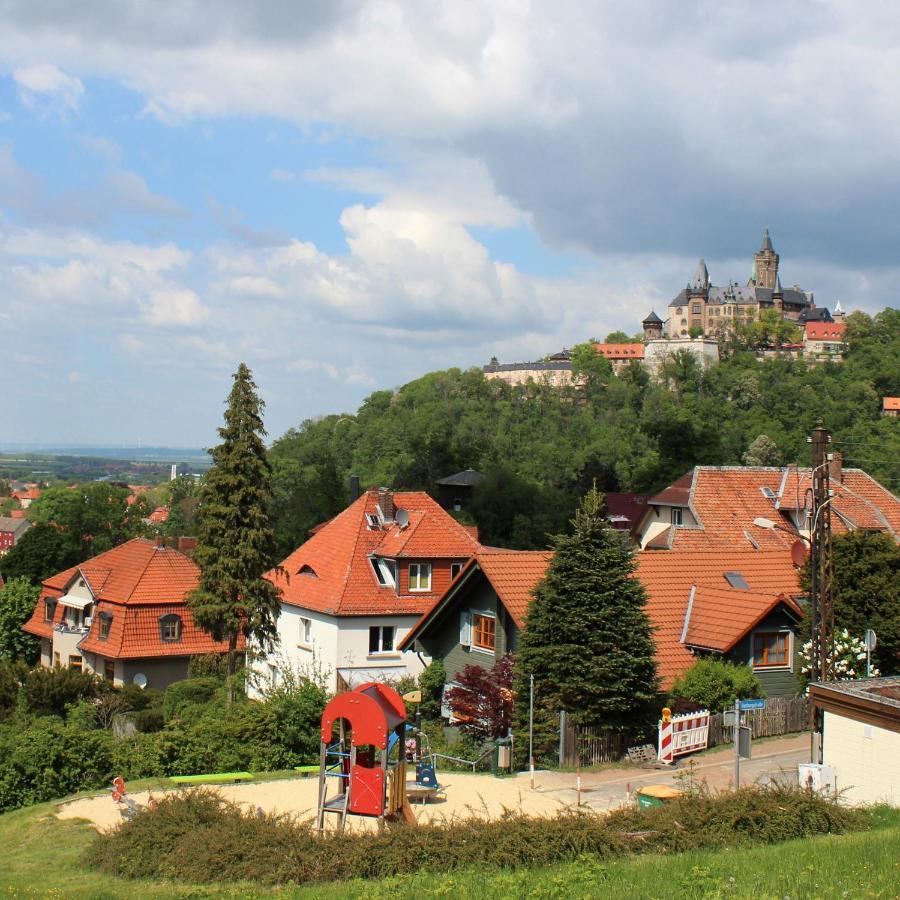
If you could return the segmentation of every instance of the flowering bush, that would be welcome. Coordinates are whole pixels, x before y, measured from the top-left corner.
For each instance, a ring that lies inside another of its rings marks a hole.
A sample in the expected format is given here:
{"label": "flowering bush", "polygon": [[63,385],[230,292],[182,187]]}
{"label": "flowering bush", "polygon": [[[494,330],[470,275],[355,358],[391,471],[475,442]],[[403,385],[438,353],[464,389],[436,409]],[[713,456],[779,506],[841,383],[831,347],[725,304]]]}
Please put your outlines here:
{"label": "flowering bush", "polygon": [[[833,654],[833,669],[835,678],[839,680],[849,680],[858,677],[866,677],[866,660],[867,654],[864,640],[854,636],[846,629],[840,629],[835,632]],[[799,655],[801,672],[808,677],[811,672],[811,641],[807,641],[801,648]],[[877,676],[881,673],[873,663],[870,670],[871,677]]]}

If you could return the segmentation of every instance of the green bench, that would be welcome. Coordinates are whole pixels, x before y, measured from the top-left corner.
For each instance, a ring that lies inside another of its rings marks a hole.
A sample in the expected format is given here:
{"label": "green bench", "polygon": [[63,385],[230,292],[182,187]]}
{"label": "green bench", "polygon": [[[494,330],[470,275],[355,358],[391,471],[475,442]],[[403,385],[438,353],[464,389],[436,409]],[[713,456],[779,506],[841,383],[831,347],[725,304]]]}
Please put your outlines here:
{"label": "green bench", "polygon": [[318,774],[320,767],[318,764],[313,764],[309,765],[295,766],[293,769],[304,777],[311,774]]}
{"label": "green bench", "polygon": [[241,772],[223,773],[180,776],[173,776],[168,779],[177,785],[207,784],[211,783],[228,782],[243,782],[252,781],[254,777],[252,773],[243,771]]}

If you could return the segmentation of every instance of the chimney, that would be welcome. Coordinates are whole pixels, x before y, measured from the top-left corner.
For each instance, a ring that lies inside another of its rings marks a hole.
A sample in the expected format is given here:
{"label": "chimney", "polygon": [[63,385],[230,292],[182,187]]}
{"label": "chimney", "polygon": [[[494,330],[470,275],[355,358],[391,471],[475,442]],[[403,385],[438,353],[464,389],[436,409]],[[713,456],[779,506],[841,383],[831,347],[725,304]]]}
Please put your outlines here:
{"label": "chimney", "polygon": [[360,479],[358,475],[350,475],[350,497],[351,503],[357,500],[360,496]]}
{"label": "chimney", "polygon": [[384,524],[393,524],[395,511],[393,491],[381,487],[378,493],[378,504]]}
{"label": "chimney", "polygon": [[164,536],[161,532],[157,532],[156,539],[156,549],[164,549],[166,545]]}
{"label": "chimney", "polygon": [[179,536],[177,540],[177,550],[187,555],[191,555],[196,548],[199,540],[193,536]]}
{"label": "chimney", "polygon": [[830,479],[839,483],[842,483],[842,453],[839,451],[835,451],[830,455],[829,466],[829,473]]}

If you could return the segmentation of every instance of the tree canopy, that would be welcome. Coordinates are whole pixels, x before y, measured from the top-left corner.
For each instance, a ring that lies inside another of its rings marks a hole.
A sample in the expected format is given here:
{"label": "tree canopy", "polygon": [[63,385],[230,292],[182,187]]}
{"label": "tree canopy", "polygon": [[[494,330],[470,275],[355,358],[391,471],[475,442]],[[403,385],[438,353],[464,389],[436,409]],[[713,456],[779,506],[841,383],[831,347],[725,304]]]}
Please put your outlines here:
{"label": "tree canopy", "polygon": [[273,583],[262,577],[279,562],[268,512],[272,499],[270,468],[266,456],[262,415],[264,404],[257,394],[250,370],[242,362],[233,377],[233,385],[227,400],[224,426],[217,429],[222,442],[210,451],[213,463],[200,493],[198,540],[195,559],[201,571],[200,585],[188,598],[196,623],[216,639],[228,641],[228,675],[234,675],[237,643],[241,635],[264,646],[270,645],[277,633],[277,618],[280,610],[279,591]]}
{"label": "tree canopy", "polygon": [[22,627],[33,614],[41,589],[34,585],[26,578],[21,577],[8,580],[0,590],[0,657],[10,660],[22,660],[30,664],[38,659],[39,642],[35,637],[22,631]]}

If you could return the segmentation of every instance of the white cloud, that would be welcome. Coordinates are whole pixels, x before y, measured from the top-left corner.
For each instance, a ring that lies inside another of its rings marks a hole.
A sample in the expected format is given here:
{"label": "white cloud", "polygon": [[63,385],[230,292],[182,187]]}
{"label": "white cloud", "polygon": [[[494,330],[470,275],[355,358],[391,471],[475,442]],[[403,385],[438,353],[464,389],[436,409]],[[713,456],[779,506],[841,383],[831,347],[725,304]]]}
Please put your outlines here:
{"label": "white cloud", "polygon": [[50,63],[41,63],[17,67],[13,73],[13,78],[19,86],[21,98],[26,105],[33,106],[39,98],[50,101],[59,107],[71,111],[76,111],[84,94],[84,86],[79,78],[69,75]]}
{"label": "white cloud", "polygon": [[195,327],[207,321],[210,316],[210,310],[202,304],[194,291],[183,288],[171,288],[152,292],[148,302],[141,304],[142,316],[147,323],[153,326]]}

